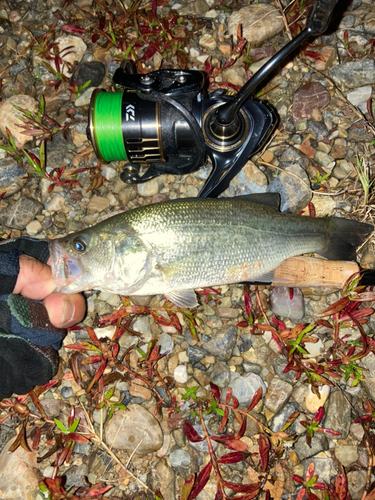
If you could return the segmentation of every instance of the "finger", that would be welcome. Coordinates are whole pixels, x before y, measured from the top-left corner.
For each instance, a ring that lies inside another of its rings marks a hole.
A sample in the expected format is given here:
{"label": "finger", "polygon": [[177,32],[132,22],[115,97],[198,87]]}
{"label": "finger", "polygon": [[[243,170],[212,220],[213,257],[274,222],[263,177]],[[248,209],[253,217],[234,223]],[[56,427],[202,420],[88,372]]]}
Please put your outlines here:
{"label": "finger", "polygon": [[21,294],[26,297],[37,300],[43,299],[55,290],[56,286],[51,276],[51,268],[34,258],[26,255],[21,255],[19,258],[20,270],[13,293],[16,294]]}
{"label": "finger", "polygon": [[66,328],[74,325],[83,320],[86,310],[86,303],[82,294],[75,294],[53,293],[45,298],[44,305],[47,310],[51,322],[55,327],[62,328]]}

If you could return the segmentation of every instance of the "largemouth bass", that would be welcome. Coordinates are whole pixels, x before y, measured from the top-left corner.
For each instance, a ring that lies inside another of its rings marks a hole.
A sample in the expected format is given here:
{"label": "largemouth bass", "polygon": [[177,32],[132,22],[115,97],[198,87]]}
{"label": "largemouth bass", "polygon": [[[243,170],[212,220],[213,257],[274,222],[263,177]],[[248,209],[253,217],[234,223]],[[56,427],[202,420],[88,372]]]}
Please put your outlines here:
{"label": "largemouth bass", "polygon": [[125,295],[146,295],[163,294],[176,305],[182,307],[193,307],[197,305],[194,289],[247,281],[272,282],[272,271],[289,257],[313,252],[332,260],[355,260],[356,248],[373,232],[373,225],[337,218],[314,218],[280,213],[277,209],[280,197],[274,193],[264,195],[252,195],[233,198],[207,199],[182,199],[158,203],[138,208],[113,216],[90,228],[50,242],[52,274],[59,291],[70,293],[95,289]]}

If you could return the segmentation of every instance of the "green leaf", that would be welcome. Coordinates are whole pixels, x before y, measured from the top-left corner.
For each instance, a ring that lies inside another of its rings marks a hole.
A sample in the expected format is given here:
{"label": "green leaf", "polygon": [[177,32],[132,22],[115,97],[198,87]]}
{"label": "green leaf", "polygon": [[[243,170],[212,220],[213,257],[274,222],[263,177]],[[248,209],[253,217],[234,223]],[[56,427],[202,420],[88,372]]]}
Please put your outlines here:
{"label": "green leaf", "polygon": [[75,432],[76,428],[77,429],[80,419],[79,417],[78,420],[77,418],[69,428],[69,432],[71,433]]}
{"label": "green leaf", "polygon": [[60,430],[65,433],[68,433],[69,432],[67,428],[64,425],[64,424],[57,419],[56,418],[54,419],[55,423]]}

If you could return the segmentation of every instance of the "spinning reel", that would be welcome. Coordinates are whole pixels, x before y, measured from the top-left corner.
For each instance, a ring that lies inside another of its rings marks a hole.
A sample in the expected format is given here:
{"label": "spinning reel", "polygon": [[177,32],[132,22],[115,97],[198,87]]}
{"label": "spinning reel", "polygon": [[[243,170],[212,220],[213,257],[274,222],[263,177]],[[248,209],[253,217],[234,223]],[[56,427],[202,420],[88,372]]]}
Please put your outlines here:
{"label": "spinning reel", "polygon": [[[321,35],[327,28],[337,0],[316,0],[310,9],[305,29],[274,56],[250,79],[234,97],[226,96],[222,90],[217,90],[208,95],[204,91],[204,76],[200,71],[160,70],[144,75],[133,74],[131,65],[127,62],[114,73],[113,82],[125,89],[121,92],[108,93],[99,89],[94,91],[90,104],[88,134],[97,157],[106,162],[126,159],[128,163],[120,177],[126,183],[142,183],[162,174],[184,175],[197,171],[210,157],[212,164],[212,169],[199,197],[216,197],[227,188],[231,180],[240,170],[249,158],[262,148],[277,124],[277,116],[274,110],[264,102],[253,99],[251,95],[259,85],[277,66],[309,37]],[[139,165],[149,165],[145,173],[139,176]]]}

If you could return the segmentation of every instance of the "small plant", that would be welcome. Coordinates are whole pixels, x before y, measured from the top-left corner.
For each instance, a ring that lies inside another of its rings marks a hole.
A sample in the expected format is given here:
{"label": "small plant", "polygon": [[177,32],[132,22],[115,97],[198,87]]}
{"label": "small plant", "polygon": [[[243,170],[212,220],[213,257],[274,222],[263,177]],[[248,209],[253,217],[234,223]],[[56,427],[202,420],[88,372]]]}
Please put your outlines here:
{"label": "small plant", "polygon": [[78,86],[77,82],[74,78],[73,83],[74,84],[70,86],[69,85],[68,90],[74,94],[75,94],[76,100],[79,98],[91,83],[91,80],[90,80],[86,82],[82,85]]}
{"label": "small plant", "polygon": [[368,162],[362,157],[357,156],[357,160],[354,166],[363,189],[364,197],[363,202],[365,207],[368,204],[374,182],[374,179],[371,178],[371,172],[369,168]]}

